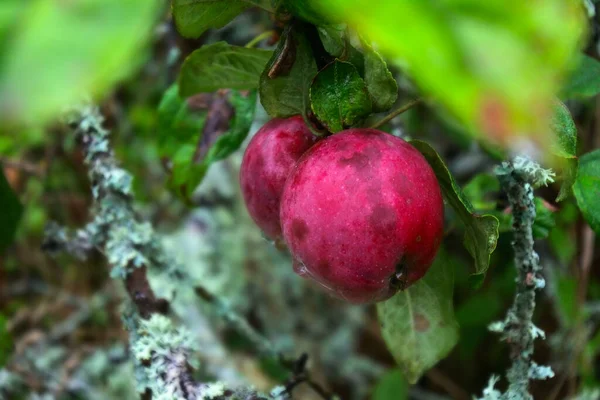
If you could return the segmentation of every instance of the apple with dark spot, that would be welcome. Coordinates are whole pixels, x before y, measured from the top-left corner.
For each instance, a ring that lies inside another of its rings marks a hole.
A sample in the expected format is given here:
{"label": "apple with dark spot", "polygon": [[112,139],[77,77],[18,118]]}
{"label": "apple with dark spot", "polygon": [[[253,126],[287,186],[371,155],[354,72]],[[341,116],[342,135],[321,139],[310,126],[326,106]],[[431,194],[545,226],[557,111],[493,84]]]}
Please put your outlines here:
{"label": "apple with dark spot", "polygon": [[398,290],[403,290],[424,276],[433,261],[443,236],[444,207],[440,188],[433,170],[419,151],[405,141],[387,133],[371,129],[349,129],[322,140],[305,153],[295,166],[287,180],[281,200],[281,221],[284,239],[294,258],[294,268],[296,272],[319,283],[336,296],[354,303],[376,302],[389,298]]}
{"label": "apple with dark spot", "polygon": [[317,141],[317,137],[313,135],[301,116],[295,116],[285,119],[273,119],[263,126],[255,135],[250,142],[244,154],[240,171],[240,183],[244,200],[250,215],[267,237],[276,241],[281,238],[281,229],[279,216],[281,194],[287,177],[299,158]]}

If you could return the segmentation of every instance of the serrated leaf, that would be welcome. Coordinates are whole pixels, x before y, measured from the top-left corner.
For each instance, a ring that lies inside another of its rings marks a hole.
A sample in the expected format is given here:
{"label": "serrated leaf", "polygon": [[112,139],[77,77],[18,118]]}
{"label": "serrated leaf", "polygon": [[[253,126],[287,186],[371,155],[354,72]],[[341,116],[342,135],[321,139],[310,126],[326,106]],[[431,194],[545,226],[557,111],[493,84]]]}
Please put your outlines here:
{"label": "serrated leaf", "polygon": [[584,217],[591,227],[596,233],[600,233],[600,148],[580,157],[578,173],[573,187],[573,191],[579,207],[582,212]]}
{"label": "serrated leaf", "polygon": [[361,78],[356,68],[350,63],[336,60],[329,64],[317,74],[310,88],[310,97],[311,107],[315,115],[319,120],[330,132],[335,133],[355,125],[372,112],[372,105],[365,81]]}
{"label": "serrated leaf", "polygon": [[173,0],[172,5],[172,10],[176,26],[178,31],[182,36],[190,38],[197,38],[208,29],[222,27],[228,23],[247,8],[253,5],[249,2],[238,0]]}
{"label": "serrated leaf", "polygon": [[551,149],[555,155],[566,159],[562,166],[562,184],[558,195],[556,201],[561,201],[567,198],[570,194],[577,174],[578,160],[576,156],[577,152],[577,129],[570,112],[566,106],[558,100],[555,104],[555,108],[551,124],[554,135],[554,138]]}
{"label": "serrated leaf", "polygon": [[144,61],[144,48],[149,39],[163,3],[157,0],[92,0],[63,3],[50,0],[20,2],[21,12],[18,23],[11,27],[4,52],[11,56],[2,58],[0,78],[0,118],[4,122],[25,123],[30,122],[41,125],[61,114],[64,109],[80,102],[84,95],[102,96],[116,83],[129,75]]}
{"label": "serrated leaf", "polygon": [[378,379],[374,387],[373,393],[371,397],[372,400],[404,400],[408,399],[408,392],[409,386],[400,369],[393,369],[388,371]]}
{"label": "serrated leaf", "polygon": [[551,0],[543,2],[519,2],[467,0],[463,1],[407,0],[385,0],[374,3],[370,0],[331,0],[319,2],[323,10],[340,17],[364,37],[376,43],[384,55],[406,71],[425,94],[433,98],[454,116],[471,132],[506,145],[513,144],[517,135],[537,135],[533,138],[542,147],[548,145],[549,132],[546,122],[551,115],[553,94],[558,91],[561,77],[568,69],[586,31],[586,20],[581,3],[561,0]]}
{"label": "serrated leaf", "polygon": [[302,31],[298,29],[297,25],[291,25],[283,33],[277,48],[262,74],[260,80],[260,100],[267,113],[273,118],[284,118],[299,114],[306,115],[309,108],[309,93],[310,85],[317,72],[317,67],[311,51],[310,45]]}
{"label": "serrated leaf", "polygon": [[438,154],[428,143],[417,140],[413,140],[409,143],[419,150],[428,161],[436,175],[444,196],[462,221],[465,227],[464,245],[474,260],[475,271],[471,276],[472,285],[477,286],[482,283],[489,265],[490,255],[495,250],[498,238],[499,221],[495,216],[487,214],[481,215],[476,213],[470,201],[465,195]]}
{"label": "serrated leaf", "polygon": [[564,86],[561,92],[561,98],[565,99],[578,98],[585,98],[592,97],[599,93],[600,93],[600,62],[594,58],[581,54],[578,58],[577,68],[571,73]]}
{"label": "serrated leaf", "polygon": [[447,355],[458,341],[459,328],[454,315],[453,303],[454,265],[447,262],[448,257],[441,250],[433,264],[423,278],[407,289],[399,292],[389,300],[376,304],[383,337],[388,347],[406,378],[411,384],[415,383],[422,374]]}
{"label": "serrated leaf", "polygon": [[218,42],[213,44],[203,46],[189,55],[183,63],[178,80],[181,97],[187,97],[199,93],[215,91],[221,89],[249,90],[258,88],[260,76],[273,53],[272,51],[252,48],[248,48],[230,45],[225,42]]}
{"label": "serrated leaf", "polygon": [[398,96],[398,87],[397,83],[388,67],[386,62],[380,54],[365,42],[362,43],[364,51],[364,79],[371,97],[373,106],[373,112],[381,112],[389,110],[395,102]]}
{"label": "serrated leaf", "polygon": [[570,112],[566,106],[561,101],[556,101],[552,122],[552,128],[555,135],[555,140],[553,141],[551,149],[557,156],[565,158],[572,158],[576,157],[577,147],[577,129]]}
{"label": "serrated leaf", "polygon": [[0,163],[0,208],[3,212],[0,212],[0,254],[5,251],[8,246],[12,243],[20,220],[23,212],[23,208],[19,200],[6,179]]}
{"label": "serrated leaf", "polygon": [[231,93],[229,100],[235,111],[234,116],[230,123],[228,131],[219,136],[199,163],[194,160],[196,153],[196,143],[186,144],[179,149],[173,161],[172,189],[185,201],[189,201],[194,191],[202,181],[208,170],[212,164],[227,157],[238,149],[246,137],[253,122],[257,96],[256,91],[252,91],[245,97],[236,91]]}

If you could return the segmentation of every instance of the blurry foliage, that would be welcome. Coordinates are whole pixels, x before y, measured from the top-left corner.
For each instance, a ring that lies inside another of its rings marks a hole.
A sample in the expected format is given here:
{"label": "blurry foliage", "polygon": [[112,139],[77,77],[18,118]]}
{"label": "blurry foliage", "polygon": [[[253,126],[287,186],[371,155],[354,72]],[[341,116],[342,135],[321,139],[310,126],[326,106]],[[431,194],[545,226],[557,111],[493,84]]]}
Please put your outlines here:
{"label": "blurry foliage", "polygon": [[584,155],[580,159],[580,166],[574,186],[574,191],[578,205],[587,221],[596,232],[600,234],[600,203],[598,199],[600,196],[600,148]]}
{"label": "blurry foliage", "polygon": [[90,94],[99,97],[105,95],[113,85],[129,75],[145,61],[139,51],[144,48],[161,9],[161,2],[154,0],[121,1],[117,0],[90,0],[62,3],[50,0],[37,0],[24,2],[17,0],[10,0],[0,5],[0,26],[0,48],[5,56],[0,59],[0,114],[5,123],[26,123],[42,124],[54,118],[65,109]]}
{"label": "blurry foliage", "polygon": [[413,2],[392,0],[379,2],[375,8],[368,0],[331,0],[324,2],[307,2],[329,15],[341,17],[364,35],[378,44],[383,52],[404,68],[422,89],[441,103],[473,132],[484,134],[496,142],[510,144],[516,134],[534,135],[540,146],[547,145],[548,130],[544,123],[551,111],[551,97],[559,87],[566,70],[570,68],[584,33],[583,6],[577,2],[558,0],[543,2],[509,4],[503,1],[446,1],[439,3],[432,1]]}

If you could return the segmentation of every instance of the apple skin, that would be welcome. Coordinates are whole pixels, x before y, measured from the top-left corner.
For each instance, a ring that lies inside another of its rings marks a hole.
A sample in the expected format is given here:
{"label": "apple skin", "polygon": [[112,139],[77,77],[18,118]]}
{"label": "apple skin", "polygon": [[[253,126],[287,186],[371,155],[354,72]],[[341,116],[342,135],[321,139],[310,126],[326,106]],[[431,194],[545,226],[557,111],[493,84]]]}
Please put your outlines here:
{"label": "apple skin", "polygon": [[263,126],[251,140],[244,154],[240,171],[240,184],[244,200],[250,215],[267,237],[276,241],[281,238],[280,211],[280,199],[286,179],[299,158],[316,142],[317,138],[306,125],[302,117],[298,115],[284,119],[273,119]]}
{"label": "apple skin", "polygon": [[434,259],[443,235],[444,207],[440,187],[433,171],[420,152],[403,140],[381,131],[370,129],[349,129],[322,140],[305,153],[296,165],[287,180],[281,201],[281,220],[284,239],[295,260],[294,269],[299,275],[315,280],[336,296],[354,303],[380,302],[390,297],[398,290],[406,288],[424,276]]}

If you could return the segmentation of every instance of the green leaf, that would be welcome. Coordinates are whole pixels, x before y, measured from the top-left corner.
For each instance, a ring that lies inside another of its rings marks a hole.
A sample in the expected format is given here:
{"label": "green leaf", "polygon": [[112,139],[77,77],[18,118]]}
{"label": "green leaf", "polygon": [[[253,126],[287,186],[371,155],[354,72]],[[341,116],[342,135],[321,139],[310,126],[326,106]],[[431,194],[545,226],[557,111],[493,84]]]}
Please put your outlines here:
{"label": "green leaf", "polygon": [[340,22],[340,19],[334,15],[328,15],[323,12],[321,4],[322,0],[282,0],[282,4],[295,16],[317,26],[328,25]]}
{"label": "green leaf", "polygon": [[129,75],[145,61],[143,50],[150,36],[163,2],[156,0],[99,0],[75,1],[66,3],[49,0],[19,2],[22,9],[19,22],[11,31],[5,52],[11,56],[3,58],[0,67],[0,119],[14,123],[31,122],[43,124],[82,99],[84,95],[102,96],[116,83]]}
{"label": "green leaf", "polygon": [[172,5],[172,10],[176,26],[178,31],[182,36],[190,38],[197,38],[209,28],[219,28],[225,25],[247,8],[253,5],[249,2],[238,0],[173,0]]}
{"label": "green leaf", "polygon": [[493,175],[485,173],[481,173],[472,178],[463,188],[463,192],[473,205],[476,210],[481,211],[490,211],[495,210],[497,202],[493,199],[486,198],[491,194],[499,192],[500,186],[498,179]]}
{"label": "green leaf", "polygon": [[545,205],[543,200],[539,197],[535,197],[534,200],[536,212],[536,216],[532,228],[533,233],[533,237],[537,239],[543,239],[547,238],[551,230],[555,227],[556,223],[554,216],[554,212]]}
{"label": "green leaf", "polygon": [[187,101],[180,98],[178,86],[174,83],[165,93],[162,98],[158,108],[158,124],[157,128],[160,156],[171,157],[176,154],[180,147],[186,144],[197,144],[201,134],[205,119],[206,111],[192,110]]}
{"label": "green leaf", "polygon": [[458,341],[459,328],[454,315],[453,304],[454,264],[447,262],[447,255],[441,250],[426,276],[407,289],[399,292],[390,299],[377,305],[378,314],[384,340],[406,378],[411,384],[415,383],[422,374],[447,355]]}
{"label": "green leaf", "polygon": [[562,166],[562,184],[558,195],[556,201],[561,201],[567,198],[570,194],[577,175],[578,161],[576,156],[577,152],[577,129],[569,110],[561,101],[555,102],[555,110],[551,123],[554,134],[554,138],[551,149],[554,154],[566,160]]}
{"label": "green leaf", "polygon": [[408,399],[408,392],[409,386],[400,369],[393,369],[388,371],[377,380],[371,398],[373,400],[404,400]]}
{"label": "green leaf", "polygon": [[1,167],[0,168],[0,208],[2,211],[0,214],[0,254],[5,251],[8,246],[12,243],[20,220],[23,212],[23,208],[19,200],[7,181],[5,176]]}
{"label": "green leaf", "polygon": [[465,226],[464,245],[475,261],[475,272],[471,275],[472,285],[477,286],[482,283],[489,265],[490,255],[495,250],[498,238],[499,221],[495,216],[487,214],[483,215],[476,214],[470,200],[465,196],[441,158],[431,146],[425,142],[417,140],[413,140],[409,143],[419,150],[427,160],[435,173],[445,198],[455,211]]}
{"label": "green leaf", "polygon": [[291,25],[283,33],[278,46],[262,74],[260,80],[260,100],[267,113],[273,118],[285,118],[296,114],[306,115],[309,107],[309,91],[311,82],[317,73],[317,69],[309,43],[303,32],[299,30],[297,25]]}
{"label": "green leaf", "polygon": [[355,125],[372,112],[372,105],[365,81],[361,78],[356,68],[350,63],[336,60],[329,64],[317,74],[310,88],[310,95],[311,107],[315,115],[324,126],[331,132],[335,133]]}
{"label": "green leaf", "polygon": [[596,233],[600,233],[600,201],[597,200],[600,199],[600,148],[584,155],[580,159],[579,170],[573,188],[574,194],[578,205],[584,217],[591,227]]}
{"label": "green leaf", "polygon": [[7,328],[7,319],[0,313],[0,369],[4,366],[8,360],[13,346],[13,341],[12,337]]}
{"label": "green leaf", "polygon": [[395,102],[398,96],[398,85],[382,56],[375,50],[365,42],[362,43],[364,51],[364,77],[366,85],[372,100],[373,108],[373,112],[381,112],[389,110]]}
{"label": "green leaf", "polygon": [[541,146],[549,144],[546,122],[552,111],[552,98],[559,89],[560,81],[578,50],[586,29],[586,19],[580,2],[560,0],[550,0],[542,2],[519,2],[467,0],[456,1],[446,0],[382,0],[375,3],[371,0],[329,0],[320,2],[330,16],[337,16],[364,37],[376,43],[381,53],[406,71],[427,97],[431,96],[474,134],[483,134],[497,142],[512,144],[515,136],[521,134],[535,134]]}
{"label": "green leaf", "polygon": [[187,57],[182,66],[178,80],[181,96],[185,97],[204,92],[211,92],[224,88],[240,90],[258,89],[260,76],[273,53],[272,51],[230,45],[224,42],[218,42],[200,48]]}
{"label": "green leaf", "polygon": [[184,201],[189,202],[194,191],[201,182],[212,164],[227,157],[239,148],[246,137],[253,121],[257,95],[256,91],[252,91],[246,96],[234,91],[230,96],[229,100],[235,111],[228,130],[216,139],[200,162],[195,161],[197,141],[193,141],[180,146],[172,160],[173,165],[172,170],[171,187]]}
{"label": "green leaf", "polygon": [[577,147],[577,129],[570,112],[566,106],[561,101],[556,101],[552,122],[552,127],[555,137],[552,148],[553,153],[560,157],[567,158],[572,158],[576,157]]}
{"label": "green leaf", "polygon": [[600,61],[581,53],[579,56],[577,68],[573,71],[563,88],[561,94],[561,98],[565,99],[578,98],[585,98],[592,97],[599,93],[600,93]]}

